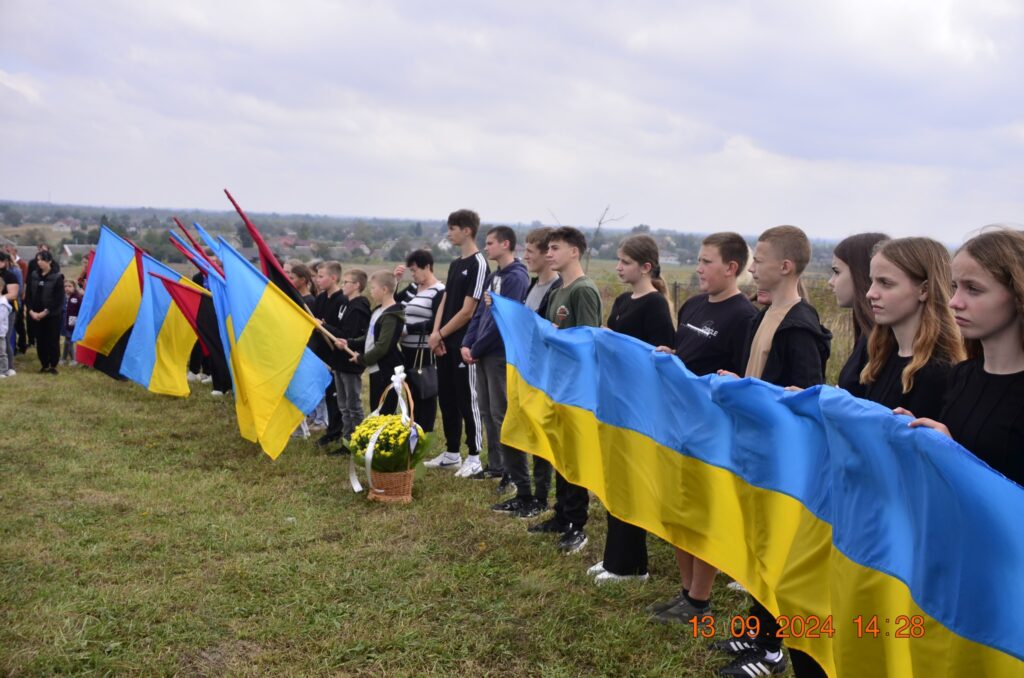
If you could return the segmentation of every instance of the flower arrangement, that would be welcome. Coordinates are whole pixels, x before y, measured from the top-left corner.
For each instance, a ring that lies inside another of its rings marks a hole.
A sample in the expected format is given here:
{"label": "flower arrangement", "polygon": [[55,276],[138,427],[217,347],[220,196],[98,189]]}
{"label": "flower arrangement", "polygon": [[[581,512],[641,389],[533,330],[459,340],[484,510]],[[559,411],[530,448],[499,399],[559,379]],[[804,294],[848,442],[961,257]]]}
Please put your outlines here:
{"label": "flower arrangement", "polygon": [[371,466],[374,471],[383,472],[394,472],[405,471],[414,467],[423,459],[429,444],[428,437],[417,423],[416,427],[418,439],[414,450],[409,450],[410,434],[410,426],[403,423],[400,415],[374,415],[367,418],[355,428],[348,445],[356,458],[364,458],[370,441],[374,434],[381,429],[375,445]]}

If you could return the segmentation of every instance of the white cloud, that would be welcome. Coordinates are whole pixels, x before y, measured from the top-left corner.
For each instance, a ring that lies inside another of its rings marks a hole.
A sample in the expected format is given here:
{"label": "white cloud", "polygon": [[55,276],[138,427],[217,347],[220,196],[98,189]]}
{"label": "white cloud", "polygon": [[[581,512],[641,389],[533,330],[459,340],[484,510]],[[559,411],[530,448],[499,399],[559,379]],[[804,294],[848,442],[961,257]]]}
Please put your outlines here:
{"label": "white cloud", "polygon": [[51,1],[7,0],[0,9],[0,198],[225,208],[219,189],[228,185],[253,210],[440,217],[457,206],[474,206],[492,220],[546,219],[551,208],[564,223],[591,223],[609,201],[633,223],[706,230],[731,226],[751,233],[773,223],[793,221],[820,235],[838,235],[865,227],[897,233],[941,233],[948,241],[984,222],[1021,219],[1021,119],[1022,15],[1019,3],[996,0],[790,2],[594,3],[577,0],[555,5],[492,3],[335,2],[330,0],[179,2],[113,0],[73,5]]}

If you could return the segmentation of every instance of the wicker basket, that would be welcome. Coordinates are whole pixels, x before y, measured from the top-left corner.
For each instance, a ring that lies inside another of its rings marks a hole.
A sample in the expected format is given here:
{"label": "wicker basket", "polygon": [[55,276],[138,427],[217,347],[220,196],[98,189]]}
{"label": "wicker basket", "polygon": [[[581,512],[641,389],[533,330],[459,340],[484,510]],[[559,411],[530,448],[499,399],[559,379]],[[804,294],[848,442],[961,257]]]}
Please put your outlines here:
{"label": "wicker basket", "polygon": [[412,493],[414,469],[405,471],[393,472],[380,472],[375,470],[371,470],[372,484],[373,489],[368,490],[368,500],[386,503],[412,503]]}

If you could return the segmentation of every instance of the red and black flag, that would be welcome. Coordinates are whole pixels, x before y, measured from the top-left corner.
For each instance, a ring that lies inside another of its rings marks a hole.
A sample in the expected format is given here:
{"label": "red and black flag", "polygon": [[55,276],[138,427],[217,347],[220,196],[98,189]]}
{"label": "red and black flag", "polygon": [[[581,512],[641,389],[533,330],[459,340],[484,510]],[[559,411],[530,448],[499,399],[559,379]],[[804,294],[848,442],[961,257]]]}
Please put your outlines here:
{"label": "red and black flag", "polygon": [[225,193],[242,219],[259,252],[260,266],[263,274],[301,308],[307,308],[301,296],[286,274],[281,265],[260,233],[235,200],[228,190],[224,189]]}

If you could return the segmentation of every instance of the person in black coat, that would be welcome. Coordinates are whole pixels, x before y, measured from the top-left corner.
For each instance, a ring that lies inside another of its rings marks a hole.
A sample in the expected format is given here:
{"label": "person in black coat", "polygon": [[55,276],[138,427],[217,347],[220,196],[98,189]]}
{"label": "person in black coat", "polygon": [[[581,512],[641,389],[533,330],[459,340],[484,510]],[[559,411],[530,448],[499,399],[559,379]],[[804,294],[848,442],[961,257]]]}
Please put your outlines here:
{"label": "person in black coat", "polygon": [[59,271],[49,251],[42,250],[35,256],[36,265],[31,272],[29,287],[31,294],[29,316],[36,324],[36,344],[42,372],[57,374],[57,366],[60,360],[60,336],[63,304],[65,296],[63,275]]}

